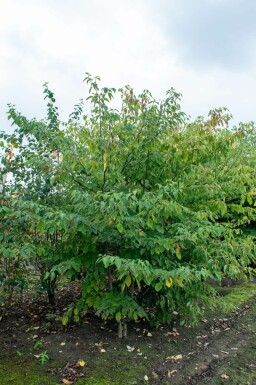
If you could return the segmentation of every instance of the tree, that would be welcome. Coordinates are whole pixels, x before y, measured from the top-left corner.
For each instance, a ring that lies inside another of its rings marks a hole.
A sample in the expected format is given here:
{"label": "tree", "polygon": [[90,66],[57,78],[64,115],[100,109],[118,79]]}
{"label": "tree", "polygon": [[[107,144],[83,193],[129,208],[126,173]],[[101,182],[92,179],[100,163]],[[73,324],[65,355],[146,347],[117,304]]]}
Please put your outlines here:
{"label": "tree", "polygon": [[[168,91],[165,100],[156,101],[148,90],[137,96],[129,85],[119,90],[100,86],[98,77],[94,78],[87,74],[85,80],[89,87],[90,112],[84,116],[81,102],[77,104],[67,123],[60,123],[53,93],[44,85],[48,111],[47,120],[39,122],[35,119],[28,121],[10,105],[9,115],[17,127],[13,135],[3,135],[7,146],[17,144],[18,152],[12,158],[3,162],[4,170],[13,173],[12,191],[18,191],[15,202],[19,201],[28,217],[27,233],[43,269],[43,281],[54,286],[57,277],[64,274],[71,278],[78,276],[83,280],[81,299],[70,307],[62,322],[67,323],[71,316],[79,321],[79,314],[92,308],[103,318],[115,317],[126,335],[125,319],[146,318],[155,323],[170,322],[178,314],[183,322],[196,320],[202,312],[202,304],[210,303],[216,292],[209,283],[209,278],[220,282],[224,274],[235,279],[255,274],[255,232],[251,226],[255,219],[255,127],[252,123],[230,128],[230,115],[226,109],[211,110],[208,119],[199,118],[191,123],[180,107],[181,96],[172,89]],[[120,94],[122,104],[119,110],[111,108],[111,101]]]}

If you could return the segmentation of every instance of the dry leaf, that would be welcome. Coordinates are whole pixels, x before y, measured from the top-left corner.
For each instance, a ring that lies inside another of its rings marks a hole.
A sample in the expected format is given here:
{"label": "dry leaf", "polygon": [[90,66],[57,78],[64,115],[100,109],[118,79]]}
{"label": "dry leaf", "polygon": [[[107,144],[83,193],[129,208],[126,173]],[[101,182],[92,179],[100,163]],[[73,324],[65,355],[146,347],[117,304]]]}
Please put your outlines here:
{"label": "dry leaf", "polygon": [[219,376],[223,379],[228,380],[230,377],[229,376],[225,374],[222,374]]}
{"label": "dry leaf", "polygon": [[180,335],[178,332],[172,331],[170,332],[168,332],[164,335],[167,336],[172,336],[176,337]]}
{"label": "dry leaf", "polygon": [[152,376],[154,379],[158,379],[159,378],[158,374],[154,371],[152,371]]}
{"label": "dry leaf", "polygon": [[170,370],[172,371],[168,370],[167,374],[168,378],[171,378],[173,374],[177,372],[177,370]]}
{"label": "dry leaf", "polygon": [[64,378],[63,380],[62,378],[62,382],[66,385],[70,385],[73,384],[73,381],[70,381]]}
{"label": "dry leaf", "polygon": [[132,347],[128,345],[126,346],[128,351],[131,352],[133,352],[135,349],[135,347]]}
{"label": "dry leaf", "polygon": [[179,355],[167,357],[166,360],[177,361],[182,359],[184,357],[180,354],[177,354]]}

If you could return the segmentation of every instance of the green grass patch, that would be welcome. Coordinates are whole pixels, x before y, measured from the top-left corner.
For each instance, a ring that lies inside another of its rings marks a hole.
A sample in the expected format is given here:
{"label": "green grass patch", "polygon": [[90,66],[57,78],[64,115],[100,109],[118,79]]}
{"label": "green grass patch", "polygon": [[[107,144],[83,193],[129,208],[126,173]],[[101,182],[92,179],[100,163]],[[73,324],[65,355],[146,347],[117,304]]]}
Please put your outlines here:
{"label": "green grass patch", "polygon": [[223,313],[227,315],[233,311],[234,311],[247,302],[256,295],[256,284],[252,283],[245,283],[245,284],[234,286],[232,288],[228,287],[226,288],[222,288],[218,289],[220,296],[216,298],[215,302],[216,308],[220,308]]}

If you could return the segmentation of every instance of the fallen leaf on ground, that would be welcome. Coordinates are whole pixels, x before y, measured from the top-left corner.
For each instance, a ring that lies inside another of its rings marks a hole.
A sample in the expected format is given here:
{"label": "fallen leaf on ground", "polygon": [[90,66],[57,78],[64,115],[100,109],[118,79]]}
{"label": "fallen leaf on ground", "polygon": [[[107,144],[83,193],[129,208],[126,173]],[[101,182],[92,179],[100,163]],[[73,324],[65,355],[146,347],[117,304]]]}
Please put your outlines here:
{"label": "fallen leaf on ground", "polygon": [[173,374],[177,372],[177,370],[170,370],[172,371],[168,370],[167,374],[168,378],[171,378]]}
{"label": "fallen leaf on ground", "polygon": [[62,382],[66,385],[70,385],[73,384],[73,381],[70,381],[64,378],[63,380],[62,378]]}
{"label": "fallen leaf on ground", "polygon": [[180,354],[177,354],[179,355],[167,357],[166,360],[177,361],[182,359],[184,357]]}
{"label": "fallen leaf on ground", "polygon": [[154,371],[152,371],[152,376],[154,379],[158,379],[159,378],[158,374]]}
{"label": "fallen leaf on ground", "polygon": [[219,376],[223,379],[228,380],[230,377],[229,376],[225,374],[222,374]]}
{"label": "fallen leaf on ground", "polygon": [[180,333],[173,331],[169,332],[168,332],[164,335],[167,336],[172,336],[176,337],[180,335]]}
{"label": "fallen leaf on ground", "polygon": [[135,349],[135,347],[132,347],[128,345],[126,346],[128,351],[131,352],[133,352]]}
{"label": "fallen leaf on ground", "polygon": [[77,366],[79,366],[84,367],[86,363],[85,362],[84,360],[80,360],[77,362]]}

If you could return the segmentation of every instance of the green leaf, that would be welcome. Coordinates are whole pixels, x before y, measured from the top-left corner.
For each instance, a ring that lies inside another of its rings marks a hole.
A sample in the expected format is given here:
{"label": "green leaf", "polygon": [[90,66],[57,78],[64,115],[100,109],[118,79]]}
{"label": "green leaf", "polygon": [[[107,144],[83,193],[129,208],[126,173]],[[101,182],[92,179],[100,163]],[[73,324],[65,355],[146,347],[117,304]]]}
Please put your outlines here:
{"label": "green leaf", "polygon": [[155,290],[158,292],[162,289],[163,285],[163,283],[162,282],[158,282],[155,286]]}
{"label": "green leaf", "polygon": [[121,319],[121,313],[119,312],[117,312],[115,316],[116,321],[120,321]]}
{"label": "green leaf", "polygon": [[64,327],[65,326],[67,325],[69,321],[69,317],[66,315],[64,315],[62,319],[62,323]]}
{"label": "green leaf", "polygon": [[124,229],[122,224],[120,223],[118,223],[117,226],[116,226],[119,232],[122,233]]}
{"label": "green leaf", "polygon": [[177,246],[175,250],[176,255],[179,260],[181,260],[182,257],[180,249],[180,246]]}
{"label": "green leaf", "polygon": [[131,284],[131,280],[132,282],[131,277],[130,275],[127,275],[125,281],[126,286],[129,288]]}
{"label": "green leaf", "polygon": [[147,222],[147,226],[151,229],[153,229],[154,225],[154,223],[152,219],[150,218],[148,218],[146,224]]}
{"label": "green leaf", "polygon": [[253,201],[252,196],[251,195],[247,195],[247,203],[248,201],[249,205],[252,205]]}

